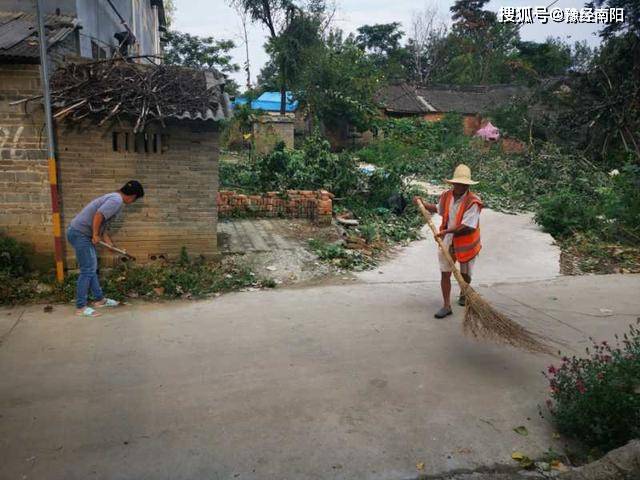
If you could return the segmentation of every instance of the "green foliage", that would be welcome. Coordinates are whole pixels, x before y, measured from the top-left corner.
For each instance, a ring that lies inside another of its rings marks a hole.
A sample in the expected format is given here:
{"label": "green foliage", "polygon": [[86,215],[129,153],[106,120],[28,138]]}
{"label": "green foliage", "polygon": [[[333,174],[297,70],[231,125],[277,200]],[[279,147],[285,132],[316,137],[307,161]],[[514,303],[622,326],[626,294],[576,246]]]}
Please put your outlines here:
{"label": "green foliage", "polygon": [[488,116],[491,120],[493,124],[499,126],[502,135],[512,138],[518,139],[525,142],[529,141],[530,134],[532,127],[532,121],[529,114],[529,104],[525,101],[515,101],[505,105],[494,109],[490,111]]}
{"label": "green foliage", "polygon": [[597,206],[595,200],[580,193],[570,186],[565,186],[560,190],[548,193],[540,199],[535,219],[546,231],[556,238],[565,238],[573,235],[577,232],[595,228],[598,223],[596,218]]}
{"label": "green foliage", "polygon": [[[251,17],[252,21],[260,23],[268,30],[269,36],[266,46],[267,52],[270,56],[270,61],[266,64],[268,68],[261,71],[261,77],[272,86],[277,86],[279,91],[295,90],[312,56],[309,52],[316,50],[316,46],[320,44],[320,31],[323,23],[327,21],[325,17],[325,0],[312,0],[303,5],[291,0],[231,0],[233,4]],[[281,112],[284,113],[285,105],[281,104]]]}
{"label": "green foliage", "polygon": [[640,238],[640,164],[630,163],[619,169],[610,171],[611,183],[599,190],[602,210],[600,214],[604,217],[607,227],[608,237],[612,239],[626,240],[631,243],[637,243]]}
{"label": "green foliage", "polygon": [[517,46],[519,59],[524,65],[527,71],[532,72],[536,75],[543,78],[566,74],[572,63],[572,55],[571,46],[567,43],[558,38],[556,39],[550,37],[546,41],[542,43],[527,41],[518,41]]}
{"label": "green foliage", "polygon": [[357,45],[364,50],[369,50],[381,55],[390,53],[400,48],[400,41],[404,33],[400,29],[401,24],[398,21],[386,24],[364,25],[357,29],[358,33],[356,40]]}
{"label": "green foliage", "polygon": [[462,115],[451,113],[446,115],[439,121],[430,122],[417,118],[388,119],[377,123],[377,128],[382,133],[385,138],[397,141],[407,145],[411,145],[430,152],[439,152],[465,142],[466,138],[462,136],[463,130]]}
{"label": "green foliage", "polygon": [[296,95],[307,108],[312,116],[316,118],[328,128],[346,128],[352,126],[362,131],[370,127],[372,121],[377,114],[377,106],[374,101],[375,93],[381,85],[382,74],[371,59],[349,39],[343,40],[341,32],[330,32],[324,43],[309,52],[308,61],[300,74]]}
{"label": "green foliage", "polygon": [[617,345],[613,346],[604,341],[599,343],[593,342],[592,349],[586,348],[586,358],[564,357],[559,367],[550,366],[545,374],[550,383],[551,399],[547,401],[547,405],[560,432],[604,453],[609,450],[619,447],[640,435],[640,331],[637,326],[631,325],[628,332],[620,340],[616,335]]}
{"label": "green foliage", "polygon": [[319,260],[327,261],[339,268],[347,270],[354,270],[359,271],[374,267],[376,263],[373,257],[364,254],[360,251],[347,249],[341,245],[336,243],[328,243],[322,240],[313,239],[309,241],[309,246],[318,256]]}
{"label": "green foliage", "polygon": [[590,177],[579,177],[559,190],[549,192],[540,199],[535,220],[556,238],[567,238],[578,232],[582,233],[589,232],[596,233],[600,240],[624,243],[637,243],[640,236],[640,167],[634,164],[628,164],[620,170],[613,170],[608,176]]}
{"label": "green foliage", "polygon": [[424,150],[417,146],[405,143],[400,140],[389,138],[382,138],[371,143],[356,152],[357,156],[360,161],[377,165],[385,166],[403,162],[409,162],[424,157]]}
{"label": "green foliage", "polygon": [[355,38],[356,45],[362,50],[367,52],[369,57],[378,70],[382,72],[385,78],[390,79],[402,79],[406,78],[407,74],[404,67],[409,63],[410,53],[408,49],[400,45],[400,41],[405,33],[399,29],[401,25],[398,21],[386,24],[364,25],[357,29],[358,34]]}
{"label": "green foliage", "polygon": [[0,270],[0,305],[9,305],[32,300],[39,297],[38,290],[38,282],[37,278],[30,276],[14,276],[5,270]]}
{"label": "green foliage", "polygon": [[192,68],[202,69],[215,68],[224,72],[235,72],[239,70],[239,66],[232,62],[232,57],[229,52],[236,46],[232,40],[217,40],[212,37],[201,37],[177,31],[170,31],[165,34],[164,51],[164,63],[171,65],[179,65]]}
{"label": "green foliage", "polygon": [[180,252],[179,260],[179,264],[182,266],[189,265],[190,261],[187,250],[185,246],[182,246]]}
{"label": "green foliage", "polygon": [[23,275],[29,272],[30,268],[28,258],[28,248],[25,244],[21,243],[10,237],[2,235],[0,235],[0,272],[6,275],[15,277]]}
{"label": "green foliage", "polygon": [[371,208],[369,202],[365,203],[354,201],[347,204],[351,210],[359,217],[361,226],[357,227],[364,238],[378,239],[384,242],[395,243],[415,240],[419,238],[419,230],[423,226],[423,222],[415,206],[409,205],[402,215],[396,215],[386,208],[382,207]]}
{"label": "green foliage", "polygon": [[221,165],[220,177],[222,185],[234,188],[241,188],[250,192],[281,191],[289,189],[303,189],[307,190],[326,189],[339,196],[358,190],[361,186],[363,178],[353,157],[347,154],[336,154],[331,152],[329,143],[316,131],[306,139],[301,150],[287,150],[281,142],[269,155],[260,156],[245,163]]}
{"label": "green foliage", "polygon": [[558,138],[567,148],[583,150],[596,161],[612,168],[623,163],[631,154],[636,162],[640,161],[640,109],[636,108],[640,94],[640,37],[632,33],[625,33],[609,38],[603,43],[586,74],[580,76],[571,84],[571,90],[562,100],[562,109],[553,125],[556,129]]}
{"label": "green foliage", "polygon": [[[233,257],[227,257],[221,262],[213,262],[200,259],[189,260],[185,250],[178,262],[172,263],[166,262],[141,265],[126,263],[106,271],[101,276],[101,284],[106,296],[120,300],[131,298],[155,298],[196,297],[248,287],[274,287],[274,282],[270,279],[255,277],[248,264],[236,261]],[[39,300],[70,302],[75,296],[77,274],[68,274],[62,284],[56,284],[52,278],[33,276],[11,277],[7,272],[0,272],[0,304],[13,304]]]}

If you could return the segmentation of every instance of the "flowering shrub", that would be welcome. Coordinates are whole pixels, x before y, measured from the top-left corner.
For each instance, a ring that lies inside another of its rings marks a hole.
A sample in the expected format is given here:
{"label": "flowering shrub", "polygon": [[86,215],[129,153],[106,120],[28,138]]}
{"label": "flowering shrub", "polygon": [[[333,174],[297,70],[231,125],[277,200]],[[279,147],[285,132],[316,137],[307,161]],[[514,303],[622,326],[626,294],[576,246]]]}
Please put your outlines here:
{"label": "flowering shrub", "polygon": [[547,405],[554,418],[560,432],[583,442],[588,446],[606,451],[620,446],[632,439],[640,437],[640,328],[631,324],[628,332],[621,339],[616,335],[616,345],[612,346],[605,341],[597,343],[591,339],[594,347],[586,349],[587,358],[563,357],[559,367],[551,365],[544,374],[550,385],[551,399],[547,400]]}

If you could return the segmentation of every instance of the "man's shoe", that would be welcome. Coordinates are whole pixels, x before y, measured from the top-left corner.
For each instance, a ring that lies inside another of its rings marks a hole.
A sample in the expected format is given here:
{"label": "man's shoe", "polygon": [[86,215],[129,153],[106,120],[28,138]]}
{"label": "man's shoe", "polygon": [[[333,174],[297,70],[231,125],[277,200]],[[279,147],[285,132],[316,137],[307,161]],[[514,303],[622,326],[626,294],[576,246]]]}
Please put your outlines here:
{"label": "man's shoe", "polygon": [[440,319],[452,314],[452,312],[451,308],[442,307],[439,311],[434,314],[434,317]]}
{"label": "man's shoe", "polygon": [[466,297],[464,295],[460,295],[458,299],[458,304],[461,306],[465,306],[466,304]]}

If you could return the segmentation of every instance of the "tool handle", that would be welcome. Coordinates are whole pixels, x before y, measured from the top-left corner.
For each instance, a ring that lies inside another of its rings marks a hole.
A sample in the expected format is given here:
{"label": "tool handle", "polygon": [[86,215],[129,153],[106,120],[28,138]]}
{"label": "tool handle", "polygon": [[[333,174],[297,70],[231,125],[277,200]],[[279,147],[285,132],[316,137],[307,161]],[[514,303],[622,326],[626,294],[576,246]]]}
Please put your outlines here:
{"label": "tool handle", "polygon": [[134,258],[124,250],[118,248],[108,244],[107,243],[103,241],[99,241],[99,245],[100,245],[110,250],[130,258]]}
{"label": "tool handle", "polygon": [[462,276],[448,250],[445,246],[442,239],[438,235],[438,230],[433,222],[431,213],[426,208],[423,203],[421,197],[414,197],[414,202],[418,207],[427,224],[430,228],[433,234],[434,238],[448,263],[452,267],[452,272],[459,284],[461,288],[464,292],[469,285]]}

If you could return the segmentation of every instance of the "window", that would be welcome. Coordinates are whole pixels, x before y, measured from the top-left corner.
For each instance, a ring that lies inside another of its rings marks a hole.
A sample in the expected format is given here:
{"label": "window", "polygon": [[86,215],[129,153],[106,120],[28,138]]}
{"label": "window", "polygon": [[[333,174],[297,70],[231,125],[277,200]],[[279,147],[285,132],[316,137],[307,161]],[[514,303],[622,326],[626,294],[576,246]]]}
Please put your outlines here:
{"label": "window", "polygon": [[95,59],[106,59],[107,57],[107,50],[104,48],[100,47],[98,43],[92,39],[91,43],[92,53],[92,57]]}
{"label": "window", "polygon": [[115,152],[127,152],[145,154],[163,154],[168,150],[169,144],[169,135],[149,132],[135,134],[128,132],[120,132],[114,131],[112,134],[112,150]]}

